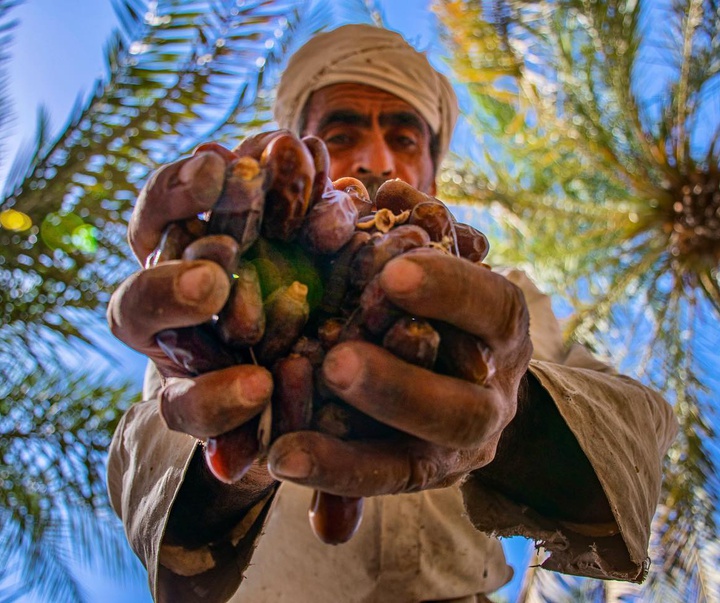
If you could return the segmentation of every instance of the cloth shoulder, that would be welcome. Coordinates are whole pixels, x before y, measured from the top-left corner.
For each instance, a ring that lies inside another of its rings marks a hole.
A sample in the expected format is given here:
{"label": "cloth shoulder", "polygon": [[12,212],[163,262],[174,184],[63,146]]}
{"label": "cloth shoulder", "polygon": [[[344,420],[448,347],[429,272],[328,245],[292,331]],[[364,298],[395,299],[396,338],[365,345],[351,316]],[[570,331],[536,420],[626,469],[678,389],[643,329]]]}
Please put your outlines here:
{"label": "cloth shoulder", "polygon": [[539,541],[551,554],[542,567],[566,573],[602,578],[642,581],[647,569],[647,553],[651,521],[658,501],[662,472],[662,459],[677,433],[677,423],[670,405],[657,393],[630,378],[617,374],[613,368],[597,359],[585,348],[579,345],[564,347],[560,326],[552,311],[549,298],[538,289],[522,271],[507,270],[502,273],[523,291],[530,313],[530,331],[535,351],[529,370],[552,399],[564,422],[575,437],[600,481],[616,521],[608,525],[577,525],[544,518],[533,510],[509,500],[471,477],[463,486],[468,512],[479,528],[497,535],[523,535]]}
{"label": "cloth shoulder", "polygon": [[530,335],[534,347],[533,360],[546,361],[568,366],[591,369],[598,372],[611,373],[616,372],[611,366],[596,357],[584,346],[574,343],[567,346],[563,339],[561,324],[556,317],[552,308],[551,298],[540,290],[524,271],[510,268],[502,268],[497,271],[522,290],[530,315]]}
{"label": "cloth shoulder", "polygon": [[130,545],[147,569],[151,592],[155,592],[161,540],[172,503],[182,481],[186,468],[192,457],[197,443],[194,438],[168,430],[159,414],[157,401],[152,399],[134,404],[124,415],[115,433],[109,450],[107,480],[112,507],[123,522]]}
{"label": "cloth shoulder", "polygon": [[246,513],[243,519],[229,529],[226,539],[221,543],[211,543],[192,549],[166,543],[166,528],[173,505],[184,481],[189,466],[200,444],[195,437],[169,430],[161,417],[157,398],[162,383],[153,363],[149,363],[146,371],[143,394],[147,399],[132,406],[124,415],[114,435],[109,452],[107,479],[112,507],[123,523],[131,546],[147,570],[150,589],[155,601],[218,602],[227,600],[235,590],[240,579],[238,568],[247,566],[265,520],[273,496],[269,495]]}

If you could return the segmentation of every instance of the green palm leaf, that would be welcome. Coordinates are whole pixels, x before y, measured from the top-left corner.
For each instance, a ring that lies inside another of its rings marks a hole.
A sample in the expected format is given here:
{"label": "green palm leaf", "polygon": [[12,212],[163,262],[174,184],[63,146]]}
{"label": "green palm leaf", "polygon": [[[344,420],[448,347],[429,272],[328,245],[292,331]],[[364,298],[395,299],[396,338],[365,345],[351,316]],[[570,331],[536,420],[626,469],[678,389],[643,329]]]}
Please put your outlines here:
{"label": "green palm leaf", "polygon": [[[105,459],[111,435],[122,413],[131,402],[128,385],[109,381],[101,375],[74,375],[65,367],[60,366],[49,372],[41,372],[31,365],[7,370],[9,363],[3,359],[4,377],[0,391],[0,480],[3,486],[0,490],[0,540],[14,545],[4,547],[0,559],[0,584],[19,577],[15,595],[31,585],[47,590],[45,600],[77,600],[81,588],[71,570],[71,563],[83,561],[76,548],[84,549],[76,539],[81,532],[67,528],[85,514],[92,513],[99,523],[94,527],[108,538],[100,556],[109,568],[128,567],[128,553],[110,543],[117,543],[121,534],[110,518],[104,477]],[[44,578],[38,582],[35,577],[39,575]]]}
{"label": "green palm leaf", "polygon": [[[458,81],[468,87],[472,104],[472,120],[486,155],[474,165],[456,161],[443,176],[445,197],[461,202],[483,202],[498,234],[493,247],[493,260],[521,265],[575,310],[567,323],[566,337],[586,342],[597,351],[625,350],[620,368],[664,392],[674,405],[682,431],[669,456],[663,495],[666,511],[655,526],[659,541],[647,593],[667,588],[683,600],[701,600],[697,582],[706,543],[717,539],[715,513],[720,493],[713,457],[718,447],[712,427],[714,368],[703,366],[718,353],[701,341],[710,332],[716,343],[720,302],[718,276],[720,257],[720,124],[716,110],[720,102],[720,18],[716,0],[653,2],[562,0],[558,2],[501,1],[483,4],[459,0],[437,3]],[[711,593],[720,590],[716,576]]]}
{"label": "green palm leaf", "polygon": [[[288,54],[314,33],[337,22],[379,19],[379,13],[371,0],[356,0],[338,5],[326,1],[216,0],[113,0],[120,27],[108,41],[105,51],[106,72],[88,97],[79,99],[59,134],[53,130],[46,110],[40,109],[34,140],[16,156],[0,201],[0,306],[4,310],[0,336],[0,442],[2,493],[0,497],[0,538],[18,545],[0,550],[0,601],[10,601],[27,594],[52,602],[87,599],[75,568],[99,563],[120,578],[136,578],[137,566],[107,500],[104,475],[105,454],[118,419],[134,398],[133,387],[110,375],[84,372],[80,367],[91,346],[113,364],[115,359],[96,345],[106,331],[103,314],[106,302],[117,284],[135,269],[125,238],[126,223],[141,186],[153,170],[190,152],[198,143],[213,139],[232,147],[242,137],[269,124],[272,88]],[[17,3],[0,0],[0,63],[9,56],[10,9]],[[8,116],[3,77],[0,73],[0,129]]]}

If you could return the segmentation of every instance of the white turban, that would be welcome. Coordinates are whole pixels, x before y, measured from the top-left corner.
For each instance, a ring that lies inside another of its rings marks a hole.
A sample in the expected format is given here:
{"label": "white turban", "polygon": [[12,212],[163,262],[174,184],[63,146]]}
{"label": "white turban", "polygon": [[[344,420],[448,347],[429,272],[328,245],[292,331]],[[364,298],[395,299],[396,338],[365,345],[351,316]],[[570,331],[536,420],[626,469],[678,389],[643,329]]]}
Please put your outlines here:
{"label": "white turban", "polygon": [[439,161],[447,151],[458,114],[457,98],[448,79],[433,68],[424,54],[417,51],[397,33],[371,25],[354,24],[316,35],[292,56],[281,78],[274,107],[274,116],[280,127],[298,132],[304,107],[312,92],[329,85],[341,83],[357,83],[370,85],[395,95],[414,107],[426,121],[439,140]]}

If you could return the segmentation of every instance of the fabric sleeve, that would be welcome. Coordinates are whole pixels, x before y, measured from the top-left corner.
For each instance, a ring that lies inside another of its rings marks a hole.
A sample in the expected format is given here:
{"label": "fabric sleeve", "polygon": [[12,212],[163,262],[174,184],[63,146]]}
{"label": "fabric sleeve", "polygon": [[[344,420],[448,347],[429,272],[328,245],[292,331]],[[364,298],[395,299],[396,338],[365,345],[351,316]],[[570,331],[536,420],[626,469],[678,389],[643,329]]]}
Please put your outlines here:
{"label": "fabric sleeve", "polygon": [[[150,589],[155,601],[224,601],[237,589],[243,569],[249,561],[272,500],[272,494],[263,499],[247,512],[241,522],[233,528],[224,540],[191,550],[163,542],[170,512],[199,443],[191,436],[169,430],[160,415],[156,396],[159,389],[159,381],[150,365],[143,392],[147,400],[133,405],[125,414],[116,430],[109,451],[107,477],[111,505],[124,524],[129,543],[147,570]],[[234,571],[227,571],[230,565]]]}
{"label": "fabric sleeve", "polygon": [[500,536],[521,535],[534,539],[551,554],[543,564],[546,569],[584,576],[640,582],[645,578],[649,562],[647,554],[651,522],[658,501],[662,476],[662,459],[677,434],[677,422],[670,406],[660,395],[628,377],[622,376],[594,357],[582,346],[574,345],[568,351],[563,347],[560,327],[552,311],[549,298],[541,293],[521,271],[511,271],[505,275],[523,290],[530,310],[531,330],[535,353],[530,365],[530,373],[548,394],[591,465],[604,491],[616,522],[600,525],[581,525],[549,519],[528,507],[510,500],[472,476],[463,485],[466,507],[473,522],[479,529]]}

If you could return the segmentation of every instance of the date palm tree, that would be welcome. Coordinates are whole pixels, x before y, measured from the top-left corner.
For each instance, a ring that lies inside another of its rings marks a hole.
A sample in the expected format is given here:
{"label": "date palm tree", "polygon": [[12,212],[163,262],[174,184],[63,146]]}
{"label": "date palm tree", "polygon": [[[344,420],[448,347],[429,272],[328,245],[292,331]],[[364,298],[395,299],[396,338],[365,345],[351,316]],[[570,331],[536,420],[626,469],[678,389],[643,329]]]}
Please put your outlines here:
{"label": "date palm tree", "polygon": [[[0,200],[0,306],[4,315],[0,332],[0,542],[0,601],[12,601],[28,593],[39,599],[56,602],[84,600],[83,584],[74,571],[75,563],[101,563],[119,577],[133,576],[130,552],[108,504],[104,478],[105,455],[114,429],[123,411],[138,397],[134,388],[111,371],[92,371],[88,355],[105,356],[110,367],[115,360],[104,344],[104,308],[113,289],[136,268],[125,241],[126,223],[139,190],[150,171],[191,151],[199,143],[210,139],[230,145],[270,121],[269,102],[275,73],[289,52],[313,33],[334,23],[379,18],[373,3],[357,0],[338,7],[324,1],[236,0],[114,0],[119,27],[106,44],[106,75],[98,80],[89,98],[80,98],[61,132],[51,132],[47,112],[40,110],[34,143],[16,157]],[[0,0],[0,58],[9,60],[12,28],[11,13],[18,0]],[[8,122],[7,76],[0,76],[0,140]]]}
{"label": "date palm tree", "polygon": [[[713,424],[716,408],[720,301],[720,9],[717,0],[494,0],[490,1],[449,0],[435,2],[456,77],[468,92],[465,100],[482,150],[472,161],[456,162],[444,175],[445,197],[484,203],[487,219],[498,234],[493,256],[526,268],[574,312],[567,319],[566,336],[587,343],[601,353],[612,353],[615,365],[663,392],[673,404],[682,430],[668,457],[664,486],[652,541],[653,564],[641,599],[696,601],[720,599],[715,508],[718,502],[717,445]],[[606,590],[585,600],[610,600]]]}

